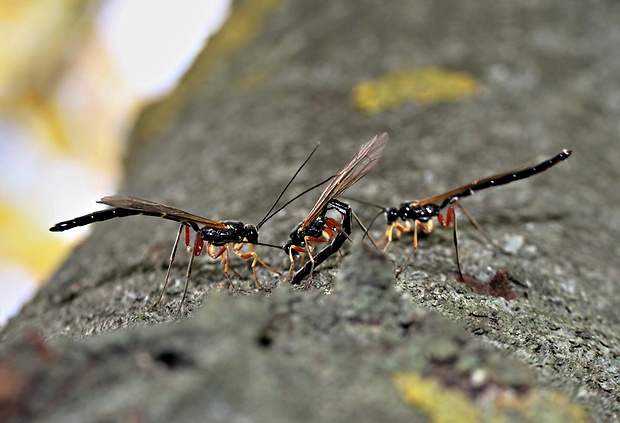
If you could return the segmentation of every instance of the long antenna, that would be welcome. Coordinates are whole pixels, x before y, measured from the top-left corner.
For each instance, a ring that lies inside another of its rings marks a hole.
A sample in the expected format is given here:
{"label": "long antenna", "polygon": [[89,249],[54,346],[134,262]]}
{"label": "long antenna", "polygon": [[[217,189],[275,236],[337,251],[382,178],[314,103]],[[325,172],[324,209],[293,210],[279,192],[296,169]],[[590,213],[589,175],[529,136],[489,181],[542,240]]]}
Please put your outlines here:
{"label": "long antenna", "polygon": [[272,213],[264,218],[257,226],[258,230],[263,224],[274,216],[291,203],[307,193],[323,185],[338,175],[332,175],[326,179],[321,182],[316,184],[309,188],[305,190],[288,201],[282,206]]}
{"label": "long antenna", "polygon": [[384,207],[377,204],[368,202],[363,200],[360,200],[356,198],[345,196],[342,197],[342,198],[347,200],[351,200],[364,205],[375,207],[381,209],[384,213],[388,209]]}
{"label": "long antenna", "polygon": [[277,245],[265,243],[258,242],[253,245],[258,245],[263,246],[270,247],[283,250],[282,249],[284,248],[280,245]]}
{"label": "long antenna", "polygon": [[381,211],[376,215],[374,216],[370,223],[368,227],[368,229],[366,229],[363,238],[362,236],[362,241],[367,235],[375,247],[377,245],[372,240],[369,235],[369,232],[377,218],[383,213],[385,212]]}
{"label": "long antenna", "polygon": [[376,251],[381,251],[380,249],[374,241],[369,235],[369,231],[372,225],[376,219],[382,212],[381,212],[371,221],[371,225],[367,229],[363,224],[357,215],[353,212],[352,213],[353,217],[364,232],[364,236],[362,237],[362,241],[367,235],[372,245],[378,250]]}
{"label": "long antenna", "polygon": [[259,228],[270,218],[270,214],[273,210],[282,197],[293,181],[299,173],[311,158],[318,148],[321,142],[317,142],[316,146],[314,148],[306,159],[297,170],[295,173],[281,192],[263,219],[255,227]]}
{"label": "long antenna", "polygon": [[387,212],[388,209],[382,206],[354,198],[350,197],[342,197],[356,202],[365,205],[375,207],[381,210],[378,214],[374,216],[369,225],[367,229],[362,226],[358,218],[358,223],[362,227],[364,231],[364,235],[362,238],[362,240],[368,236],[374,246],[378,248],[372,239],[369,235],[369,232],[373,225],[376,219],[383,213]]}

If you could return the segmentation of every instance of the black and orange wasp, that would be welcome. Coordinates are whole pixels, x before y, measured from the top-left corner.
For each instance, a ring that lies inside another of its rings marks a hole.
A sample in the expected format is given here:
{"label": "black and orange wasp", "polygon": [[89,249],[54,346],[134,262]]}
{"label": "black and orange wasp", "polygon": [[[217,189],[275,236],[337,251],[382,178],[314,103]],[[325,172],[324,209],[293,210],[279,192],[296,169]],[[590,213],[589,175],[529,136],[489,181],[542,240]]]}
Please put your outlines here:
{"label": "black and orange wasp", "polygon": [[[387,133],[383,133],[362,145],[357,152],[345,166],[331,181],[319,198],[305,219],[296,226],[282,247],[289,257],[290,263],[287,279],[290,278],[296,257],[301,253],[307,253],[310,260],[293,274],[291,284],[298,284],[318,266],[330,256],[338,251],[351,234],[352,212],[351,206],[338,199],[344,192],[373,169],[380,157],[389,137]],[[329,243],[318,254],[312,255],[316,243]],[[327,216],[329,210],[334,210],[342,216],[342,222]]]}
{"label": "black and orange wasp", "polygon": [[[553,157],[533,166],[523,166],[479,179],[455,188],[441,194],[416,201],[402,202],[399,207],[386,208],[367,203],[363,203],[379,207],[386,216],[387,226],[383,240],[387,240],[383,249],[385,252],[394,238],[398,238],[404,233],[413,231],[413,250],[402,266],[401,271],[411,258],[418,245],[418,229],[427,234],[433,230],[433,217],[437,218],[439,225],[443,227],[453,226],[453,241],[455,248],[456,263],[460,278],[464,279],[459,260],[456,217],[455,212],[459,201],[483,189],[502,185],[530,177],[546,170],[566,159],[573,153],[565,149]],[[460,209],[470,221],[481,233],[485,234],[481,227],[466,210],[463,206],[459,205]],[[444,216],[441,211],[448,207]]]}
{"label": "black and orange wasp", "polygon": [[[153,216],[181,223],[171,253],[163,287],[154,306],[158,305],[161,301],[168,283],[172,265],[174,260],[181,235],[185,230],[185,241],[190,257],[185,276],[185,284],[179,310],[180,311],[186,297],[194,258],[202,253],[206,249],[207,254],[214,259],[220,258],[224,265],[224,273],[234,289],[235,287],[228,273],[232,269],[230,265],[230,251],[242,259],[253,259],[251,267],[255,281],[260,289],[268,291],[260,282],[256,273],[256,265],[260,264],[273,273],[280,274],[262,260],[254,250],[255,245],[265,246],[280,249],[284,247],[258,242],[259,230],[263,224],[290,203],[311,190],[327,182],[330,178],[306,190],[292,199],[273,213],[272,211],[294,179],[307,163],[318,148],[318,144],[297,170],[265,216],[257,225],[249,225],[239,221],[210,219],[175,208],[154,202],[126,195],[118,195],[105,197],[96,202],[113,207],[56,224],[49,231],[58,232],[119,217],[139,215]],[[191,239],[191,229],[196,233],[193,243]],[[249,251],[241,252],[242,248],[247,245]]]}

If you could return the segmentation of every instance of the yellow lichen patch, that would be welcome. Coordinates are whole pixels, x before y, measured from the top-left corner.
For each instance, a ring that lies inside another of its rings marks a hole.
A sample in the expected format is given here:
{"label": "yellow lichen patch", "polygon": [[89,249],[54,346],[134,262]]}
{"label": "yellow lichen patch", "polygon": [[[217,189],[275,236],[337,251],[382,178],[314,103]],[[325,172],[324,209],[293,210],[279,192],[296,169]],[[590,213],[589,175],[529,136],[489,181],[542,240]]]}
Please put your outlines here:
{"label": "yellow lichen patch", "polygon": [[481,410],[467,398],[463,392],[455,389],[447,389],[442,387],[436,380],[423,377],[421,375],[410,373],[412,374],[396,374],[393,379],[400,392],[402,399],[406,402],[416,406],[428,415],[431,421],[437,423],[473,423],[481,421]]}
{"label": "yellow lichen patch", "polygon": [[450,423],[454,422],[467,423],[476,423],[480,422],[497,423],[509,421],[518,421],[544,423],[549,422],[584,423],[589,421],[587,411],[581,406],[572,402],[567,396],[558,392],[543,392],[535,390],[531,390],[525,395],[507,400],[506,395],[496,392],[497,397],[492,403],[482,407],[478,405],[461,390],[442,386],[438,380],[413,373],[398,373],[393,376],[393,382],[398,389],[401,397],[405,402],[414,406],[429,417],[429,421],[436,423]]}
{"label": "yellow lichen patch", "polygon": [[449,71],[439,68],[428,68],[401,70],[388,73],[378,79],[362,81],[354,89],[353,95],[355,107],[365,113],[377,113],[387,109],[395,108],[406,102],[417,102],[423,104],[432,104],[446,102],[458,102],[476,93],[479,87],[479,83],[477,79],[467,72]]}

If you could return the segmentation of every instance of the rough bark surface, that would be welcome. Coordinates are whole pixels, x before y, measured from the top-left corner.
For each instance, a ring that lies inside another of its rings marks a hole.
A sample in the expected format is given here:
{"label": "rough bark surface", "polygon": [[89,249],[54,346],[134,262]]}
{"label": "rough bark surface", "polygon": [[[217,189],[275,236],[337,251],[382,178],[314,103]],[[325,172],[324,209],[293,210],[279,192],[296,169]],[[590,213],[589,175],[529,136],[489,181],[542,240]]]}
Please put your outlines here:
{"label": "rough bark surface", "polygon": [[[541,160],[569,147],[574,156],[546,173],[505,187],[485,191],[463,202],[496,242],[514,254],[498,251],[462,218],[459,225],[460,253],[466,273],[486,281],[499,271],[498,282],[508,282],[517,299],[478,295],[456,280],[451,231],[440,229],[422,240],[413,262],[396,279],[393,272],[411,252],[410,236],[393,245],[387,257],[362,244],[359,229],[343,260],[336,256],[315,273],[310,290],[295,290],[262,268],[258,273],[272,294],[256,290],[247,264],[235,261],[237,292],[232,292],[217,260],[197,259],[183,317],[176,316],[183,286],[184,254],[180,254],[162,307],[151,309],[162,280],[176,224],[156,219],[132,217],[98,224],[47,285],[0,334],[0,420],[37,422],[106,421],[312,422],[321,421],[614,421],[619,414],[620,318],[618,244],[620,233],[618,181],[620,89],[620,3],[611,1],[435,1],[386,2],[377,0],[315,1],[237,1],[228,23],[210,42],[174,94],[145,110],[132,135],[122,192],[171,205],[212,218],[257,223],[316,142],[322,141],[318,152],[293,185],[288,197],[338,171],[361,143],[386,130],[392,137],[377,168],[349,191],[351,196],[387,206],[436,194],[467,181],[529,161]],[[395,71],[430,67],[469,72],[481,84],[477,93],[454,103],[407,103],[372,115],[354,108],[353,93],[357,84]],[[319,196],[316,191],[295,202],[261,229],[261,241],[280,244]],[[286,270],[288,260],[279,250],[258,249],[265,262]],[[377,210],[352,203],[366,223]]]}

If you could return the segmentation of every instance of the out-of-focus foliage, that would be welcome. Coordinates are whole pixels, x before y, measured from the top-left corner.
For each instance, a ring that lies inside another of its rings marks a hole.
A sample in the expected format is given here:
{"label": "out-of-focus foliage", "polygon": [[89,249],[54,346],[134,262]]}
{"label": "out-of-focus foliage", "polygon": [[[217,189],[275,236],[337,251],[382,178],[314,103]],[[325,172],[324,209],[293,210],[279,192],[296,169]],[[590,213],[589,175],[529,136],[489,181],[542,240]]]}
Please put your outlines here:
{"label": "out-of-focus foliage", "polygon": [[41,0],[34,2],[23,2],[11,0],[1,0],[0,5],[0,36],[3,41],[3,47],[0,51],[0,100],[3,108],[16,107],[8,102],[16,100],[27,99],[28,93],[37,92],[43,94],[54,86],[54,81],[61,76],[63,64],[70,59],[71,49],[80,41],[80,36],[88,27],[89,16],[98,2],[75,0]]}
{"label": "out-of-focus foliage", "polygon": [[[95,30],[95,18],[101,2],[93,0],[53,0],[26,1],[0,0],[0,37],[3,41],[0,54],[0,149],[2,170],[5,176],[0,181],[0,278],[13,278],[15,272],[3,273],[2,265],[19,266],[37,283],[44,281],[69,249],[69,239],[48,233],[49,221],[58,217],[58,207],[66,198],[72,186],[81,185],[77,192],[94,192],[110,185],[117,172],[121,148],[120,114],[125,114],[134,100],[120,81]],[[64,165],[81,169],[82,173],[93,173],[93,177],[67,177],[67,173],[59,171]],[[3,280],[3,288],[7,289],[27,281]],[[0,303],[0,325],[5,311],[13,306]]]}
{"label": "out-of-focus foliage", "polygon": [[[25,211],[13,208],[9,204],[3,203],[0,207],[0,231],[3,239],[0,243],[0,256],[9,261],[15,261],[27,267],[37,280],[44,278],[53,270],[57,263],[59,254],[65,253],[68,246],[65,241],[51,233],[45,228],[35,223],[33,228],[33,221]],[[12,242],[4,242],[5,239],[12,240]]]}
{"label": "out-of-focus foliage", "polygon": [[0,181],[0,319],[0,326],[15,307],[2,301],[9,296],[2,293],[15,292],[26,284],[42,283],[70,248],[70,241],[84,233],[78,229],[53,235],[47,229],[56,222],[93,211],[96,199],[113,192],[119,172],[124,136],[144,102],[169,90],[192,62],[207,36],[220,26],[230,7],[229,0],[46,0],[31,1],[0,0],[0,35],[3,41],[0,57],[0,166],[4,174]]}

